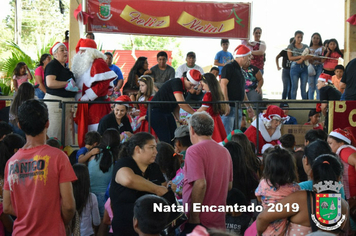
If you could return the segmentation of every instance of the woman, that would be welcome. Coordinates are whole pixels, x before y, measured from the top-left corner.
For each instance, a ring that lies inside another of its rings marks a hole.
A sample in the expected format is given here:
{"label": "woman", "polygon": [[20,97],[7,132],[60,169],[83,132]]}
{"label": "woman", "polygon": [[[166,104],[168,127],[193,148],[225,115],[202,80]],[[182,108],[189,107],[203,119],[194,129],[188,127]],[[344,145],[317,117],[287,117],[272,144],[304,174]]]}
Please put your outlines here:
{"label": "woman", "polygon": [[244,41],[241,43],[249,47],[253,56],[253,58],[251,60],[251,65],[253,65],[257,67],[261,72],[262,76],[264,72],[265,52],[266,48],[266,44],[265,42],[260,40],[261,35],[262,33],[262,29],[259,27],[255,27],[253,31],[254,41],[255,42],[248,42]]}
{"label": "woman", "polygon": [[[317,204],[314,197],[308,195],[316,196],[315,187],[313,192],[305,191],[298,191],[291,194],[279,201],[284,207],[286,203],[292,207],[288,208],[282,208],[281,211],[271,210],[270,207],[263,210],[259,215],[256,221],[258,235],[262,235],[262,234],[271,222],[275,221],[275,220],[288,218],[290,222],[287,231],[285,235],[306,235],[313,231],[317,231],[318,229],[312,220],[310,212],[315,215],[316,214],[313,209],[314,204]],[[330,154],[324,154],[316,158],[312,167],[313,184],[317,184],[323,181],[332,181],[337,183],[342,174],[342,166],[335,156]],[[341,214],[346,215],[346,220],[340,225],[342,226],[329,233],[342,233],[347,229],[349,216],[347,202],[343,199],[341,199]],[[332,191],[328,190],[327,191],[323,191],[320,193],[336,193]],[[310,199],[310,203],[308,203],[308,196]]]}
{"label": "woman", "polygon": [[[279,65],[279,58],[282,57],[282,69],[283,67],[282,74],[283,90],[282,95],[282,99],[291,99],[291,82],[290,71],[291,61],[289,61],[287,53],[287,49],[283,49],[276,57],[276,61],[277,69],[281,71],[281,67]],[[293,42],[294,38],[295,37],[292,37],[289,42],[290,45]]]}
{"label": "woman", "polygon": [[167,188],[161,185],[165,185],[165,180],[160,170],[159,166],[155,162],[156,154],[157,154],[155,137],[150,134],[145,132],[134,134],[124,145],[120,153],[120,157],[115,165],[110,190],[110,196],[113,213],[112,226],[115,235],[121,236],[126,236],[137,235],[134,230],[132,225],[133,213],[133,207],[136,200],[141,196],[148,193],[152,193],[161,196],[167,192]]}
{"label": "woman", "polygon": [[308,48],[307,44],[302,44],[303,37],[304,33],[301,31],[296,31],[294,36],[294,40],[288,47],[287,55],[288,53],[288,58],[291,62],[290,74],[292,82],[291,91],[291,99],[296,99],[298,87],[298,82],[300,77],[300,83],[301,93],[302,99],[307,99],[307,95],[306,88],[308,77],[308,72],[307,67],[304,61],[310,58],[307,56],[302,56],[302,54],[306,48]]}
{"label": "woman", "polygon": [[99,146],[96,147],[99,148],[99,153],[89,158],[88,165],[89,174],[90,178],[90,184],[91,192],[95,194],[97,198],[100,216],[103,217],[105,208],[104,207],[106,201],[105,197],[105,193],[112,177],[113,169],[115,161],[118,159],[120,143],[120,136],[119,132],[115,129],[110,128],[106,130],[103,134]]}
{"label": "woman", "polygon": [[40,59],[39,64],[35,71],[35,85],[38,86],[35,90],[35,94],[38,98],[39,99],[43,99],[45,95],[46,91],[46,89],[44,83],[45,75],[44,77],[44,72],[47,65],[52,59],[50,54],[43,54]]}
{"label": "woman", "polygon": [[26,138],[25,133],[17,126],[18,120],[17,121],[18,110],[19,106],[24,102],[28,100],[33,99],[35,95],[35,91],[32,85],[28,82],[23,82],[20,86],[16,95],[11,105],[9,115],[9,122],[10,126],[12,126],[14,133],[21,135],[24,138]]}
{"label": "woman", "polygon": [[309,118],[308,117],[308,122],[303,125],[312,125],[315,130],[319,129],[323,130],[323,125],[324,124],[320,123],[320,112],[317,112],[316,109],[311,109],[308,116]]}
{"label": "woman", "polygon": [[123,88],[123,93],[124,95],[128,95],[132,101],[136,101],[136,95],[138,94],[139,88],[138,80],[142,75],[146,75],[151,74],[151,72],[148,68],[148,64],[147,57],[139,57],[130,71],[130,72],[128,76],[127,81]]}
{"label": "woman", "polygon": [[[55,58],[49,63],[47,65],[45,69],[45,81],[46,93],[44,99],[53,100],[59,100],[63,102],[75,101],[74,96],[75,98],[76,93],[66,89],[71,80],[75,82],[74,74],[67,68],[65,66],[66,61],[68,57],[68,52],[66,46],[62,43],[56,42],[50,50],[50,54]],[[47,135],[50,137],[55,137],[61,140],[62,114],[62,109],[58,102],[46,102],[48,109],[50,126],[47,130]],[[73,117],[72,112],[73,106],[67,103],[65,113],[65,120],[63,125],[65,126],[65,139],[63,145],[73,144]]]}
{"label": "woman", "polygon": [[308,73],[308,82],[309,88],[308,95],[308,99],[313,100],[314,98],[314,93],[316,90],[317,97],[316,97],[319,101],[319,90],[320,89],[316,88],[317,81],[323,69],[323,63],[322,63],[320,58],[323,54],[324,49],[323,47],[321,35],[318,33],[314,33],[311,38],[311,40],[309,48],[309,53],[315,56],[311,59],[309,61],[310,64],[309,67],[313,67],[312,74]]}
{"label": "woman", "polygon": [[263,79],[261,70],[257,67],[253,65],[252,64],[252,60],[251,63],[249,62],[242,66],[242,73],[245,79],[245,91],[249,101],[257,101],[262,100],[262,88],[264,81]]}
{"label": "woman", "polygon": [[274,105],[270,105],[267,109],[266,113],[260,115],[258,120],[259,124],[259,129],[258,146],[257,143],[257,120],[253,121],[251,125],[245,132],[245,134],[250,141],[255,144],[257,150],[260,154],[263,146],[268,143],[273,145],[277,145],[278,141],[281,136],[281,126],[283,122],[287,117],[284,113],[279,107]]}
{"label": "woman", "polygon": [[[119,131],[120,135],[120,139],[121,141],[125,141],[130,137],[132,136],[133,132],[130,122],[129,118],[128,118],[127,114],[129,110],[130,106],[128,103],[119,103],[121,104],[115,103],[114,107],[112,112],[105,116],[100,120],[98,128],[98,132],[102,135],[107,129],[112,128],[113,128]],[[131,101],[129,97],[125,95],[123,95],[119,97],[114,101],[125,102],[129,102]]]}

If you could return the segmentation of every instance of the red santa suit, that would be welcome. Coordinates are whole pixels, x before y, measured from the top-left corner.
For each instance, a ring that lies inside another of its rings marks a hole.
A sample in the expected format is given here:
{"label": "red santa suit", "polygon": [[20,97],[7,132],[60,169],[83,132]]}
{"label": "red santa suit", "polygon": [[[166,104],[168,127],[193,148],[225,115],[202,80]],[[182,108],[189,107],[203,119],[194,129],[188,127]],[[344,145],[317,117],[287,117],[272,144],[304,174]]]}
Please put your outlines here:
{"label": "red santa suit", "polygon": [[266,113],[265,114],[261,114],[258,120],[259,124],[259,128],[258,133],[259,131],[258,142],[258,147],[257,144],[257,119],[253,121],[249,128],[244,133],[250,141],[254,143],[257,149],[258,153],[261,153],[262,149],[265,144],[277,145],[278,141],[281,136],[281,125],[278,126],[272,136],[270,135],[269,134],[265,125],[264,122],[272,120],[274,116],[276,116],[283,120],[287,118],[284,114],[283,110],[276,106],[272,105],[270,105],[267,109]]}
{"label": "red santa suit", "polygon": [[[110,70],[105,61],[101,58],[96,58],[93,62],[89,69],[78,78],[76,78],[78,87],[82,89],[82,92],[76,97],[79,101],[82,99],[86,101],[110,101],[108,94],[108,89],[113,86],[112,81],[118,77],[115,72]],[[110,103],[104,104],[99,103],[95,104],[91,104],[79,103],[75,120],[78,125],[78,143],[80,147],[84,147],[84,137],[87,132],[92,130],[96,131],[101,118],[111,112]],[[90,39],[82,39],[78,42],[77,49],[86,49],[94,47],[93,43],[94,41]],[[84,43],[86,47],[82,47]],[[91,40],[88,45],[88,40]],[[95,48],[96,50],[96,43]]]}

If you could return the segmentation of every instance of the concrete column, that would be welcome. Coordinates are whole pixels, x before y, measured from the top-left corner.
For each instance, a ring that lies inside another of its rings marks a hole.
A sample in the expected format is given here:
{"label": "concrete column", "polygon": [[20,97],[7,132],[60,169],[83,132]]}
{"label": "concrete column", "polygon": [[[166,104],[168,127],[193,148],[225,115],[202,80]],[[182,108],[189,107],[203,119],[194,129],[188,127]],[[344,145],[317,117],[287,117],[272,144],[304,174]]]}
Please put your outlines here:
{"label": "concrete column", "polygon": [[356,58],[356,25],[351,25],[350,23],[346,22],[347,19],[353,15],[356,14],[356,0],[345,0],[345,35],[344,56],[344,65],[346,66],[350,60]]}
{"label": "concrete column", "polygon": [[75,19],[74,14],[74,10],[79,6],[78,1],[75,1],[71,0],[70,3],[70,9],[69,18],[70,16],[69,23],[69,30],[70,34],[69,41],[69,66],[71,66],[71,60],[76,53],[75,50],[75,48],[80,38],[79,25],[77,20]]}

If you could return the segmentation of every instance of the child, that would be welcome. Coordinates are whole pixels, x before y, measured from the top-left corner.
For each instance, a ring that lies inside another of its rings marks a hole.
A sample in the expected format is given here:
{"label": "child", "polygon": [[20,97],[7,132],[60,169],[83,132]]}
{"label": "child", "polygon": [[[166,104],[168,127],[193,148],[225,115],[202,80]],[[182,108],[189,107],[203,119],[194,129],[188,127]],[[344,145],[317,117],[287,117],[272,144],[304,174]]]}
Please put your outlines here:
{"label": "child", "polygon": [[[112,199],[108,198],[105,204],[105,209],[103,218],[98,231],[98,235],[105,235],[112,236],[113,234],[113,232],[111,224],[113,216],[113,214],[111,206],[111,200]],[[108,227],[109,228],[109,232],[107,235]]]}
{"label": "child", "polygon": [[163,175],[165,178],[166,182],[170,181],[176,176],[176,172],[180,169],[180,162],[174,150],[173,146],[169,144],[164,142],[160,142],[157,146],[157,153],[155,161],[159,166]]}
{"label": "child", "polygon": [[97,199],[93,193],[90,193],[90,181],[88,168],[83,164],[77,164],[73,165],[73,169],[78,179],[78,180],[73,182],[73,191],[76,204],[76,210],[80,218],[80,235],[94,235],[94,231],[92,225],[96,227],[100,225],[100,218]]}
{"label": "child", "polygon": [[168,205],[168,202],[163,198],[152,194],[148,194],[143,196],[136,200],[134,207],[133,227],[136,233],[140,236],[144,236],[148,235],[153,236],[159,236],[160,234],[165,228],[168,222],[169,214],[171,213],[167,212],[154,211],[154,204],[163,205]]}
{"label": "child", "polygon": [[23,62],[19,62],[16,66],[13,72],[12,84],[11,85],[11,91],[15,91],[16,94],[18,90],[18,89],[22,83],[27,82],[30,80],[32,80],[32,75],[29,69],[25,63]]}
{"label": "child", "polygon": [[221,39],[221,44],[222,50],[217,53],[214,60],[214,65],[218,66],[219,70],[219,76],[221,73],[221,71],[224,66],[232,60],[233,60],[233,57],[231,53],[227,51],[229,46],[229,40],[227,39]]}
{"label": "child", "polygon": [[328,75],[334,76],[335,74],[334,72],[335,68],[338,64],[338,60],[340,57],[343,58],[343,53],[340,51],[338,43],[336,39],[330,39],[328,43],[328,45],[324,53],[324,56],[329,58],[325,59],[324,57],[321,61],[324,63],[323,69],[323,73],[330,74]]}
{"label": "child", "polygon": [[[147,101],[151,101],[153,97],[153,88],[154,88],[153,84],[153,80],[151,76],[147,75],[143,75],[138,79],[139,87],[139,91],[136,98],[136,101],[143,102]],[[141,124],[139,128],[135,131],[138,132],[148,132],[148,123],[146,119],[147,105],[148,104],[139,104],[138,103],[140,112],[139,114],[139,118],[137,122],[137,124]],[[154,131],[151,127],[151,134],[155,135]]]}
{"label": "child", "polygon": [[84,142],[85,140],[85,146],[78,150],[76,157],[78,162],[87,164],[88,159],[93,156],[99,153],[99,149],[94,147],[98,146],[101,140],[101,138],[100,134],[96,131],[89,131],[85,136]]}
{"label": "child", "polygon": [[215,74],[215,76],[218,80],[219,76],[218,78],[219,74],[220,71],[218,67],[213,67],[210,69],[210,74],[211,72],[214,76]]}
{"label": "child", "polygon": [[[292,156],[287,150],[283,149],[276,145],[273,150],[269,153],[264,161],[265,165],[264,167],[263,176],[258,187],[255,192],[256,195],[259,201],[261,201],[264,208],[269,207],[268,204],[271,203],[275,203],[280,200],[292,193],[301,190],[299,186],[295,181],[297,180],[297,176],[295,163]],[[282,220],[277,220],[271,223],[263,234],[264,235],[279,235],[284,233],[287,221],[286,219]]]}
{"label": "child", "polygon": [[344,88],[340,88],[340,82],[342,78],[344,71],[344,66],[342,65],[337,65],[336,67],[335,65],[335,69],[334,71],[335,75],[333,76],[332,77],[332,82],[336,89],[340,91],[341,93],[342,94],[343,94],[345,89]]}
{"label": "child", "polygon": [[[224,140],[227,135],[221,119],[220,115],[225,113],[226,104],[218,103],[213,104],[209,103],[203,104],[198,110],[198,112],[207,111],[211,116],[214,120],[214,129],[212,137],[216,142],[220,142]],[[212,73],[207,73],[202,76],[201,84],[206,92],[202,101],[209,102],[223,101],[224,99],[220,86],[218,81]]]}
{"label": "child", "polygon": [[54,138],[49,138],[46,142],[47,145],[60,149],[61,149],[61,144],[58,142],[60,141]]}
{"label": "child", "polygon": [[[226,215],[226,232],[234,233],[239,236],[242,236],[247,228],[250,224],[253,217],[249,214],[244,212],[227,212]],[[241,191],[236,188],[232,188],[228,193],[226,206],[227,205],[229,205],[233,206],[236,204],[239,206],[246,206],[247,208],[248,203],[245,196]]]}

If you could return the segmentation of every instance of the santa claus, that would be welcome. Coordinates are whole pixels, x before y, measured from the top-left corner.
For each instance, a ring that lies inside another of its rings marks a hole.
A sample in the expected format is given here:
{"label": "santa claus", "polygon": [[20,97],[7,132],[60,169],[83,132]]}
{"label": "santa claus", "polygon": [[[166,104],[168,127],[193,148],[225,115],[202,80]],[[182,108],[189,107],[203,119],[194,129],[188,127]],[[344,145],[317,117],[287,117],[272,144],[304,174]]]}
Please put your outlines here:
{"label": "santa claus", "polygon": [[281,136],[281,127],[284,120],[288,117],[284,113],[282,109],[274,105],[270,105],[267,109],[266,113],[260,115],[258,121],[259,126],[258,147],[257,144],[257,120],[254,120],[248,129],[244,133],[251,142],[254,143],[257,149],[258,153],[261,153],[264,145],[267,144],[277,145],[278,141]]}
{"label": "santa claus", "polygon": [[[80,39],[76,47],[77,54],[73,57],[72,70],[75,76],[77,85],[81,90],[76,96],[76,101],[110,101],[108,94],[108,89],[113,86],[112,81],[117,78],[116,73],[110,70],[105,61],[106,56],[98,50],[95,41],[91,39]],[[100,103],[92,104],[80,103],[78,106],[77,113],[75,121],[78,125],[78,143],[80,147],[84,146],[84,136],[89,131],[95,131],[97,130],[100,119],[111,111],[109,103],[105,104]]]}

